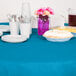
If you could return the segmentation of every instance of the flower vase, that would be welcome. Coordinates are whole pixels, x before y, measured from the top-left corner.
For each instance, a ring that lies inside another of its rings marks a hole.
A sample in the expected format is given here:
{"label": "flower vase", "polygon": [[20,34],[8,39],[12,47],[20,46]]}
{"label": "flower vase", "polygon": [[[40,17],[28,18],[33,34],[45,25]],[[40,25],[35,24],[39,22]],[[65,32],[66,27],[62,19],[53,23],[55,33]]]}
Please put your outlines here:
{"label": "flower vase", "polygon": [[44,15],[39,15],[38,22],[38,35],[42,35],[47,31],[49,30],[49,19],[48,15],[42,16]]}

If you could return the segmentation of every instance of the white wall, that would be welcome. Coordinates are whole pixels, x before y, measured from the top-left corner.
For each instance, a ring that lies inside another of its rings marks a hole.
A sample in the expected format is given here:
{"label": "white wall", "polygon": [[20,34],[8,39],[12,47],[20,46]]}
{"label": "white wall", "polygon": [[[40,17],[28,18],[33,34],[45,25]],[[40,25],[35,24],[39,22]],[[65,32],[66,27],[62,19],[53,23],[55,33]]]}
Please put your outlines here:
{"label": "white wall", "polygon": [[[67,9],[71,7],[72,8],[76,8],[76,0],[26,0],[30,2],[31,6],[31,11],[32,15],[34,15],[34,11],[39,8],[42,7],[44,7],[49,6],[53,8],[56,14],[63,14],[63,15],[67,14]],[[0,0],[0,22],[6,22],[7,20],[7,16],[5,16],[9,13],[20,13],[21,9],[21,6],[22,2],[27,1],[25,0]]]}

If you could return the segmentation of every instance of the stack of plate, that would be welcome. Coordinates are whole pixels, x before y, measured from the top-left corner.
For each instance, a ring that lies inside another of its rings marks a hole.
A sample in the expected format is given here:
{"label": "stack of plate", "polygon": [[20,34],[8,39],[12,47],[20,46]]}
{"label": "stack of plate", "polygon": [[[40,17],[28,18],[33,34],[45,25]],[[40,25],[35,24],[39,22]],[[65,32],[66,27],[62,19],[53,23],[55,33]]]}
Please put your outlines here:
{"label": "stack of plate", "polygon": [[24,36],[18,35],[14,36],[16,35],[4,35],[4,37],[3,35],[1,39],[6,42],[15,43],[23,42],[27,40],[28,39]]}
{"label": "stack of plate", "polygon": [[26,36],[18,35],[7,35],[2,36],[3,35],[3,32],[9,32],[10,31],[10,27],[7,25],[0,25],[0,36],[1,36],[3,37],[1,37],[2,41],[14,43],[23,42],[27,40]]}

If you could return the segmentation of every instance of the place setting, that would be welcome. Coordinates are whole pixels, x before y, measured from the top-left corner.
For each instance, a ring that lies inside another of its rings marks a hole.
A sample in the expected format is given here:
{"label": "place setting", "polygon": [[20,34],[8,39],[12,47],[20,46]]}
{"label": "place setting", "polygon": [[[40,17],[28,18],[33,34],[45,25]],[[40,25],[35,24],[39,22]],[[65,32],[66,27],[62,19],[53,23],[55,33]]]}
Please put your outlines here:
{"label": "place setting", "polygon": [[[21,8],[22,12],[21,15],[17,16],[19,15],[13,14],[8,14],[7,17],[9,21],[9,25],[0,25],[0,32],[1,40],[7,42],[14,43],[18,43],[23,42],[30,38],[30,37],[32,33],[31,23],[30,12],[29,8],[30,9],[29,3],[25,3],[23,4],[22,5],[22,10]],[[3,32],[10,32],[10,34],[8,35],[3,35]],[[26,11],[25,8],[26,6],[27,10],[27,13],[23,13]]]}
{"label": "place setting", "polygon": [[[6,42],[16,43],[21,42],[23,42],[30,38],[31,33],[30,22],[29,23],[25,23],[24,20],[26,20],[22,17],[24,16],[17,17],[16,15],[12,15],[10,18],[10,22],[8,27],[10,28],[10,35],[5,35],[1,37],[2,40]],[[11,17],[12,17],[12,18],[11,19]]]}
{"label": "place setting", "polygon": [[[7,42],[14,43],[18,43],[23,42],[31,38],[29,37],[32,35],[33,35],[32,31],[32,27],[33,23],[35,25],[36,23],[37,27],[38,28],[36,28],[38,32],[38,36],[41,36],[47,40],[53,42],[63,42],[68,41],[74,37],[76,37],[76,24],[75,20],[76,22],[76,17],[75,13],[76,13],[73,9],[69,9],[68,20],[68,26],[63,25],[65,24],[65,16],[60,15],[58,18],[57,17],[55,21],[54,19],[54,24],[57,26],[51,27],[51,23],[53,15],[55,15],[54,10],[52,8],[48,7],[44,7],[39,9],[35,11],[36,18],[33,17],[32,19],[30,9],[30,5],[28,2],[27,4],[25,3],[22,4],[22,10],[21,8],[22,12],[21,10],[21,15],[17,16],[19,15],[13,14],[8,14],[7,17],[9,21],[9,25],[8,26],[4,25],[0,25],[0,32],[1,40]],[[3,35],[3,32],[10,32],[10,34],[8,35]],[[33,19],[35,20],[32,20]],[[38,22],[35,22],[36,21]],[[61,25],[63,26],[60,26]]]}

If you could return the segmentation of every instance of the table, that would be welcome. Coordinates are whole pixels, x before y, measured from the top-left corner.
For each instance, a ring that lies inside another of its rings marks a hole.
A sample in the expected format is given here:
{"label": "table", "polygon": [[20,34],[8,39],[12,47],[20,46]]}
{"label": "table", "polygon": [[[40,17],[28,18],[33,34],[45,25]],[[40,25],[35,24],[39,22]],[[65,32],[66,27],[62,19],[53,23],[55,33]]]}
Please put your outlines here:
{"label": "table", "polygon": [[37,29],[33,29],[33,34],[32,34],[30,39],[25,42],[21,43],[13,44],[15,43],[7,43],[0,40],[0,76],[76,76],[76,38],[72,38],[70,41],[66,42],[61,42],[59,43],[55,42],[57,43],[47,41],[46,39],[41,36],[38,36],[37,31]]}

